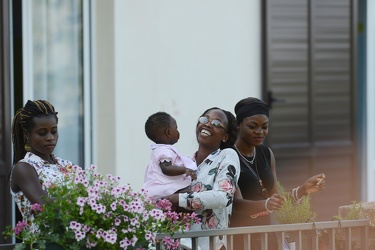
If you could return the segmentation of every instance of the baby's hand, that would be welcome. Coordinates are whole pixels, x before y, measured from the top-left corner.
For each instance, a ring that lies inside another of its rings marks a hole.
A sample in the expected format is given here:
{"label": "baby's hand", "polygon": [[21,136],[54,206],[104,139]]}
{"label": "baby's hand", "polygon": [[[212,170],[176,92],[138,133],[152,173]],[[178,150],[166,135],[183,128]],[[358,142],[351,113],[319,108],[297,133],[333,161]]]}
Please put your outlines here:
{"label": "baby's hand", "polygon": [[191,180],[195,180],[197,179],[196,172],[188,168],[186,168],[185,171],[185,175],[189,176],[193,179]]}

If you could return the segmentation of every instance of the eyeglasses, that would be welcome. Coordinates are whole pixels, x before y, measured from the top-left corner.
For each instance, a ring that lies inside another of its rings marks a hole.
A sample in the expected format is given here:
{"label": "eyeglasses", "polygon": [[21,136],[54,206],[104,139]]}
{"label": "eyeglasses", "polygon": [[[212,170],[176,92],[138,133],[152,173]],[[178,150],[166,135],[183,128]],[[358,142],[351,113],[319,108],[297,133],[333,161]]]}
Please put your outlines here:
{"label": "eyeglasses", "polygon": [[205,116],[203,116],[198,119],[198,121],[202,124],[207,124],[209,122],[215,127],[219,128],[223,128],[226,132],[226,130],[224,126],[221,122],[222,121],[220,121],[216,119],[211,120],[211,123],[209,118]]}

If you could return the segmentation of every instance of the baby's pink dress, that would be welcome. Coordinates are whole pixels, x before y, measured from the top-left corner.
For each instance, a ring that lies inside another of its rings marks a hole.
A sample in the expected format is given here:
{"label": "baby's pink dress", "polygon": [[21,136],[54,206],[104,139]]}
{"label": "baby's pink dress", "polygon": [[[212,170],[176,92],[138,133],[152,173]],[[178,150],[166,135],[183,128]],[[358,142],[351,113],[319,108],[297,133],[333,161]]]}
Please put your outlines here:
{"label": "baby's pink dress", "polygon": [[176,148],[170,145],[162,144],[152,144],[151,146],[152,152],[150,161],[148,165],[145,173],[144,180],[143,189],[147,190],[150,196],[155,200],[157,200],[164,196],[172,194],[179,190],[190,186],[192,180],[190,176],[182,175],[172,176],[168,176],[163,173],[159,164],[164,161],[169,161],[173,165],[180,166],[184,166],[195,171],[197,168],[195,161],[179,153]]}

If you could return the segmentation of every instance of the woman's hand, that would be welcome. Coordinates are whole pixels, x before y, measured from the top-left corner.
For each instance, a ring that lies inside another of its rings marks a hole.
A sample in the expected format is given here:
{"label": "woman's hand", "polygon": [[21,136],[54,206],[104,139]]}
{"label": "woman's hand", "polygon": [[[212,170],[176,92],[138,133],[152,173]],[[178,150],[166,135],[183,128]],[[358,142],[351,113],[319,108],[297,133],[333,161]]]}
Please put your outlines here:
{"label": "woman's hand", "polygon": [[285,197],[278,193],[273,193],[271,197],[269,199],[266,206],[267,209],[272,211],[276,211],[282,208],[283,205],[285,201]]}
{"label": "woman's hand", "polygon": [[301,187],[300,190],[301,188],[303,192],[301,196],[299,194],[299,197],[302,197],[302,195],[306,195],[308,194],[317,192],[324,189],[325,187],[325,175],[326,174],[322,173],[311,177],[307,180],[305,182]]}
{"label": "woman's hand", "polygon": [[172,195],[165,196],[160,199],[165,199],[170,201],[172,204],[172,210],[175,211],[176,211],[179,206],[179,194],[170,194]]}

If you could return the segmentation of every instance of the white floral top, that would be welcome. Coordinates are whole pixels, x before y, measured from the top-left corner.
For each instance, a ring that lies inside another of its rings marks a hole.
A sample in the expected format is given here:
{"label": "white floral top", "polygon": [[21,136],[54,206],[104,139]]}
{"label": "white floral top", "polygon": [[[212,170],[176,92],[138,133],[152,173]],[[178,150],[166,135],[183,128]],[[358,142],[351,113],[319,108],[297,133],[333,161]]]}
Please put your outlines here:
{"label": "white floral top", "polygon": [[[57,182],[62,181],[64,176],[68,175],[72,168],[72,164],[70,161],[64,160],[58,157],[52,156],[58,164],[51,164],[45,161],[38,156],[28,151],[23,159],[18,162],[25,162],[29,164],[34,167],[39,177],[39,179],[43,189],[45,189],[44,183],[53,183]],[[13,192],[10,187],[10,191],[22,215],[24,221],[26,221],[30,224],[33,218],[31,211],[30,212],[31,203],[24,195],[23,191]]]}
{"label": "white floral top", "polygon": [[179,206],[191,210],[200,215],[202,220],[202,224],[192,226],[191,230],[208,229],[212,229],[227,228],[229,224],[232,211],[233,200],[236,187],[240,172],[240,165],[237,153],[232,148],[228,148],[222,150],[218,149],[207,157],[198,167],[196,180],[191,183],[192,194],[184,193],[179,194]]}

